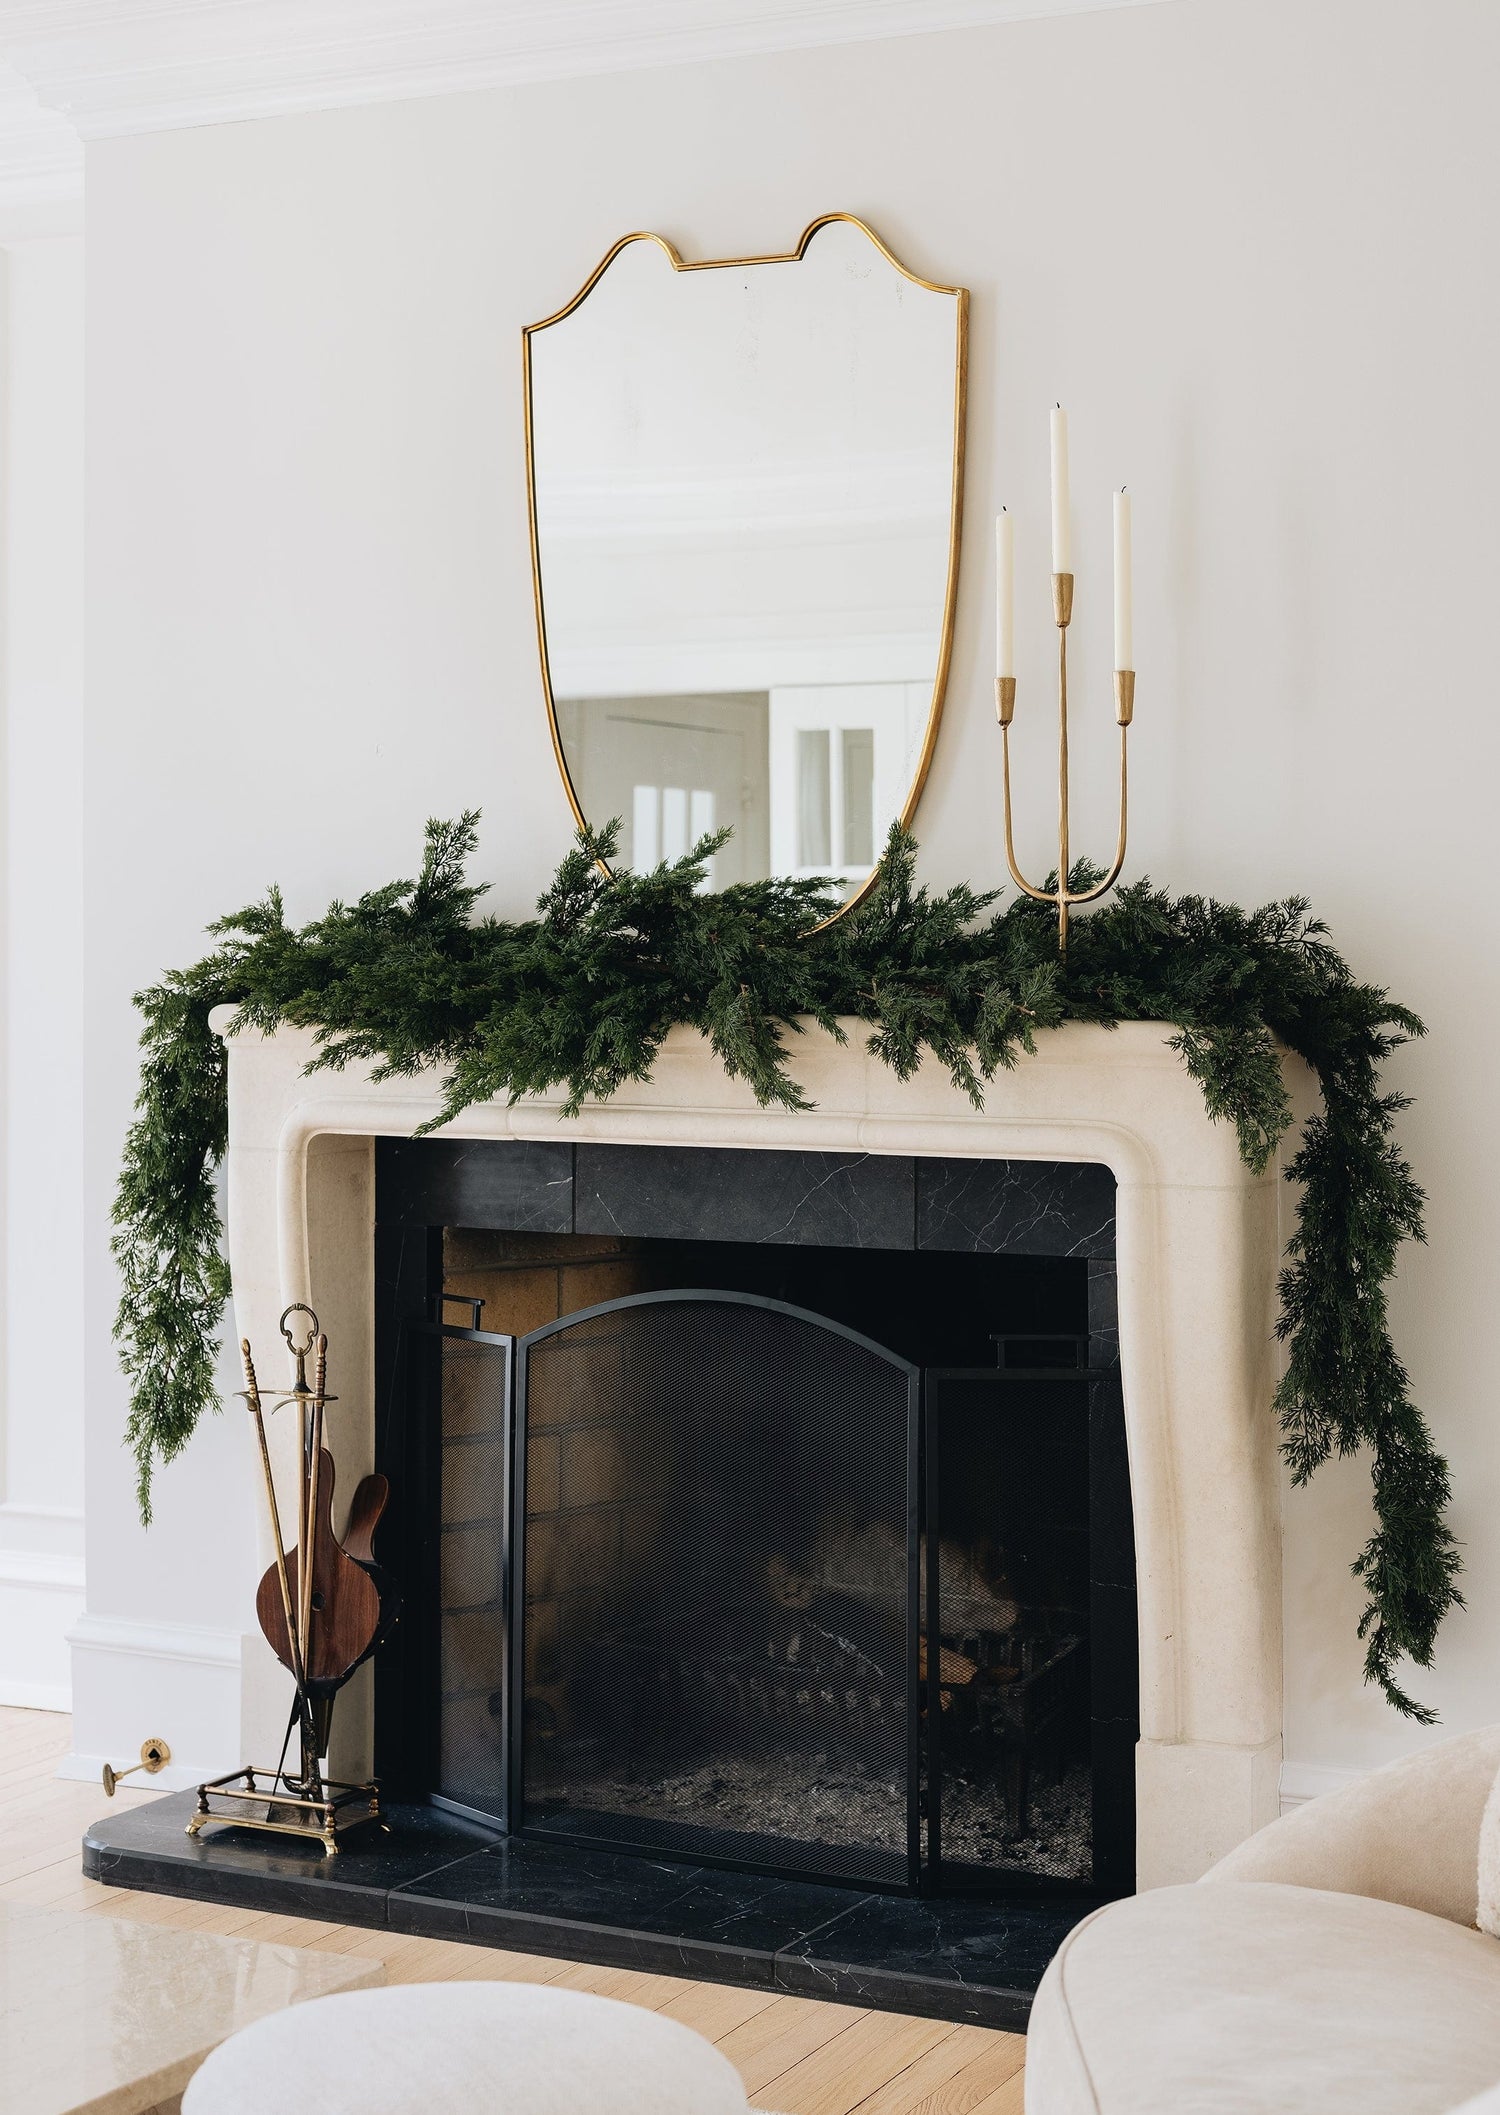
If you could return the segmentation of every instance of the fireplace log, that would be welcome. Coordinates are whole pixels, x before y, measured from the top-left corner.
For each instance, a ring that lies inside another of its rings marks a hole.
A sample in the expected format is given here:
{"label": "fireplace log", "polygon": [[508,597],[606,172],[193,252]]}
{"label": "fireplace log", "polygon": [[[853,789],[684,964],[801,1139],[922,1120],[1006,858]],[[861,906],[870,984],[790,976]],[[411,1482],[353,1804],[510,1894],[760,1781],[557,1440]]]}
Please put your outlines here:
{"label": "fireplace log", "polygon": [[[979,1671],[977,1663],[961,1653],[939,1644],[939,1682],[945,1688],[962,1687],[973,1681]],[[924,1633],[920,1641],[919,1655],[921,1679],[926,1680],[928,1672],[928,1642]]]}

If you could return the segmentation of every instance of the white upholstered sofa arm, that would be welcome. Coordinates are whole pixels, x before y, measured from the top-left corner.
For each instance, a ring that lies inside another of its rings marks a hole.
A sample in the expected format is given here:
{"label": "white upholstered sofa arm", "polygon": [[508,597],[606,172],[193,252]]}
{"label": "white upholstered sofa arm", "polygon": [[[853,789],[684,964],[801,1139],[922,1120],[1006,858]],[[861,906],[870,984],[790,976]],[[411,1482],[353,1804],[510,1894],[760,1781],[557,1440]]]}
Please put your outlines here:
{"label": "white upholstered sofa arm", "polygon": [[1206,1881],[1272,1881],[1379,1899],[1420,1909],[1462,1925],[1473,1925],[1477,1906],[1477,1864],[1481,1818],[1500,1765],[1500,1725],[1451,1739],[1311,1802],[1266,1827],[1234,1850],[1205,1876]]}

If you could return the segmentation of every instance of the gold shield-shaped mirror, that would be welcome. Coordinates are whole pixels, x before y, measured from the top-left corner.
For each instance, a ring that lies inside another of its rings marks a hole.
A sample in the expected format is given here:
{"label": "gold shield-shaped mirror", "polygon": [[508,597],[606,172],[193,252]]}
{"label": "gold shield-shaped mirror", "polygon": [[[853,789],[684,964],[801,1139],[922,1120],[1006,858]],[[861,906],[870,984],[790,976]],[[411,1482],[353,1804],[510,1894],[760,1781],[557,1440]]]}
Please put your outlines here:
{"label": "gold shield-shaped mirror", "polygon": [[623,237],[566,307],[524,331],[528,483],[542,670],[558,763],[577,822],[595,829],[620,819],[619,865],[643,872],[728,824],[735,834],[712,862],[711,886],[778,876],[833,875],[846,908],[870,885],[890,823],[912,819],[935,744],[949,662],[958,565],[963,450],[967,293],[913,275],[860,220],[838,213],[815,220],[789,255],[693,264],[654,234]]}

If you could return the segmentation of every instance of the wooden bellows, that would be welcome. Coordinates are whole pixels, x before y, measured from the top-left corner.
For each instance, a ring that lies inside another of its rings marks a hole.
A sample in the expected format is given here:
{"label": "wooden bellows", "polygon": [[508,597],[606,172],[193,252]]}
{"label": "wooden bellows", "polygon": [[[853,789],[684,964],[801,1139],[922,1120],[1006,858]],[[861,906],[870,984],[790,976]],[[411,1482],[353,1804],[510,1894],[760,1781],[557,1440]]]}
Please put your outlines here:
{"label": "wooden bellows", "polygon": [[[334,1530],[335,1463],[323,1441],[326,1404],[327,1341],[310,1310],[288,1308],[281,1325],[296,1363],[295,1383],[276,1406],[295,1405],[300,1420],[296,1539],[288,1545],[282,1530],[258,1384],[249,1340],[240,1344],[246,1382],[244,1394],[257,1435],[275,1555],[258,1584],[255,1604],[261,1629],[276,1656],[294,1677],[306,1717],[315,1701],[326,1704],[377,1644],[394,1618],[396,1593],[373,1556],[373,1538],[390,1493],[387,1479],[378,1473],[365,1476],[357,1486],[343,1539]],[[297,1310],[308,1314],[313,1326],[306,1343],[297,1346],[285,1324]],[[315,1377],[310,1385],[306,1369],[308,1354],[316,1351]]]}

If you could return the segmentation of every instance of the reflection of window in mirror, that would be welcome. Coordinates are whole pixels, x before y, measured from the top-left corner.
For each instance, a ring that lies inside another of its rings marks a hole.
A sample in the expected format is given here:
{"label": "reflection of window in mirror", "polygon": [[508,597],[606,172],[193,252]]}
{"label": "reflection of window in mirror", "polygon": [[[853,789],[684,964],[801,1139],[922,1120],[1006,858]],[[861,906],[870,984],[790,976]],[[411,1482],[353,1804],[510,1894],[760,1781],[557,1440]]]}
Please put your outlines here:
{"label": "reflection of window in mirror", "polygon": [[851,877],[866,872],[873,863],[874,729],[842,727],[834,744],[832,729],[802,727],[797,730],[797,767],[798,867],[810,871],[836,871]]}
{"label": "reflection of window in mirror", "polygon": [[852,870],[866,871],[874,862],[874,730],[869,728],[844,728],[840,736],[842,775],[842,842],[840,863]]}
{"label": "reflection of window in mirror", "polygon": [[803,868],[827,868],[831,860],[831,769],[829,729],[804,727],[797,730],[797,863]]}
{"label": "reflection of window in mirror", "polygon": [[639,783],[633,786],[628,829],[628,842],[623,863],[635,871],[646,871],[662,862],[680,859],[702,838],[717,828],[717,804],[713,788],[688,788]]}
{"label": "reflection of window in mirror", "polygon": [[773,871],[796,875],[833,873],[852,885],[866,878],[882,848],[886,824],[899,811],[925,725],[929,696],[926,684],[894,682],[784,686],[769,693],[770,852]]}
{"label": "reflection of window in mirror", "polygon": [[618,862],[637,873],[684,855],[701,836],[729,824],[735,835],[710,864],[707,886],[718,888],[764,875],[768,850],[768,701],[765,692],[557,700],[558,726],[577,798],[585,814],[600,823],[618,817],[623,827]]}

